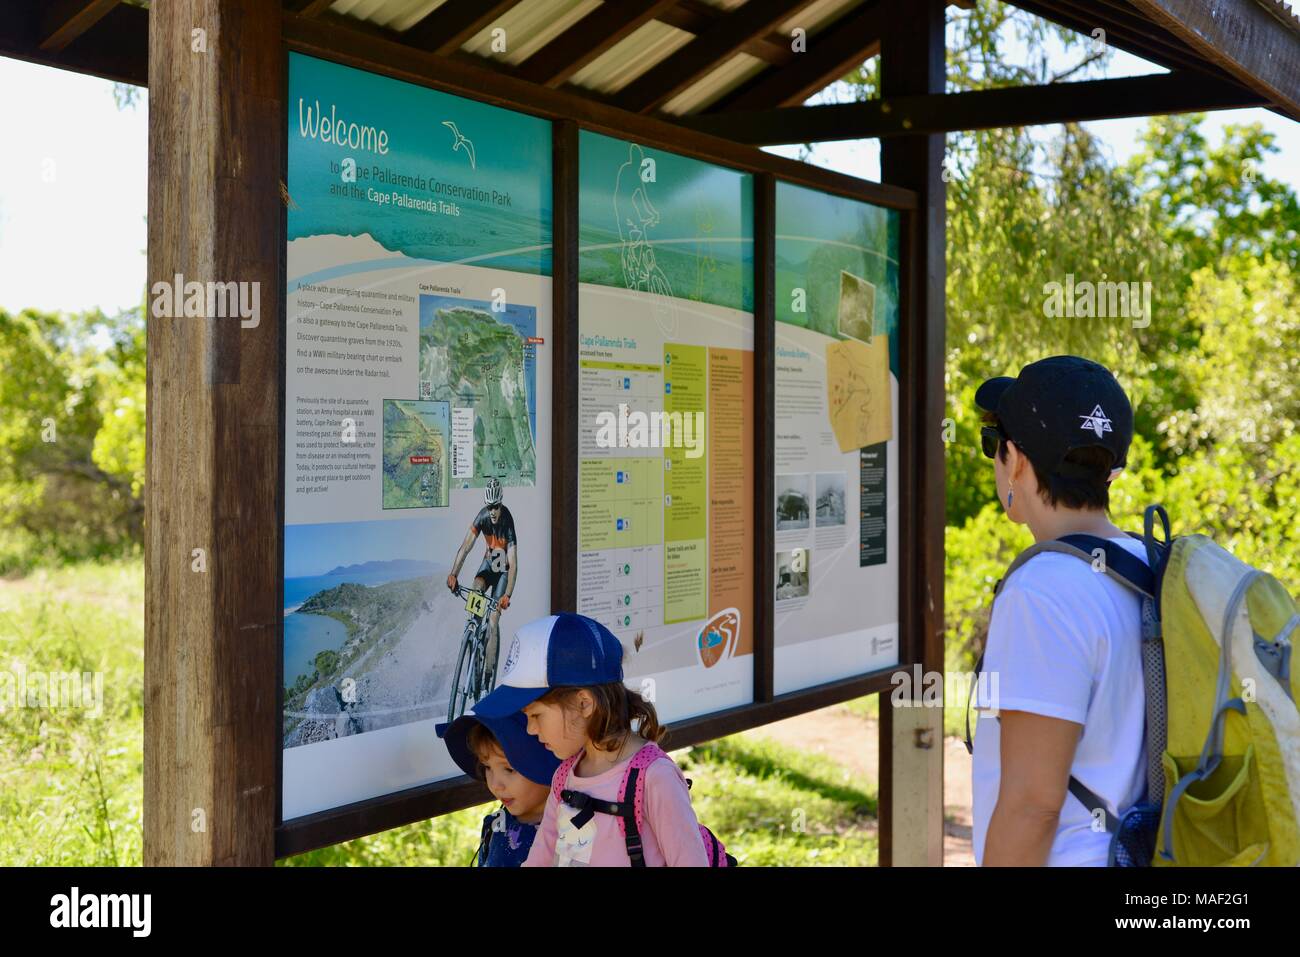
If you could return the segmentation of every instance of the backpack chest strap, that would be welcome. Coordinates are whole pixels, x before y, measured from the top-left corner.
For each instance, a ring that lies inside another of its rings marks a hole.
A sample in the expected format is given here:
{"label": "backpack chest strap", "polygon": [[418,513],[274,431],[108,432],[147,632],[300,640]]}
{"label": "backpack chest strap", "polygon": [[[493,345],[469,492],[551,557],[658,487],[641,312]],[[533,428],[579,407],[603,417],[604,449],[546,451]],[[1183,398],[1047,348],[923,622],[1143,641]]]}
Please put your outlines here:
{"label": "backpack chest strap", "polygon": [[579,829],[584,826],[599,812],[622,818],[629,812],[628,803],[602,800],[586,793],[565,788],[561,792],[561,801],[579,812],[572,817],[572,824]]}
{"label": "backpack chest strap", "polygon": [[564,762],[556,772],[552,787],[558,800],[578,810],[572,820],[575,827],[581,828],[593,818],[595,813],[606,813],[617,818],[632,867],[645,867],[641,829],[644,813],[645,769],[657,759],[668,756],[656,743],[648,742],[633,756],[625,770],[616,801],[606,801],[566,787],[572,769],[581,755],[581,751]]}

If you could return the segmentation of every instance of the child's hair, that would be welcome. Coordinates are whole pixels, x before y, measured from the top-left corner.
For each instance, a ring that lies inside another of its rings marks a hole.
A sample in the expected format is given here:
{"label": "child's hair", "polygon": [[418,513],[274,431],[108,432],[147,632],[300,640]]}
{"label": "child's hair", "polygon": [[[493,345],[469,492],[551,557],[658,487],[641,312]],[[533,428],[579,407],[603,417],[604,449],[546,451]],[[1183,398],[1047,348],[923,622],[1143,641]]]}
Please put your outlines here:
{"label": "child's hair", "polygon": [[[594,709],[586,728],[587,737],[601,750],[615,750],[632,729],[632,721],[639,718],[638,734],[648,741],[659,742],[668,732],[660,725],[654,705],[620,681],[585,687],[594,699]],[[560,705],[567,713],[576,711],[573,704],[579,692],[585,689],[578,687],[559,687],[551,690],[538,699],[542,703]]]}
{"label": "child's hair", "polygon": [[469,749],[477,758],[474,777],[481,781],[486,779],[485,764],[485,756],[494,753],[499,753],[504,757],[504,751],[497,739],[487,727],[480,723],[474,723],[468,730],[466,736],[466,742]]}

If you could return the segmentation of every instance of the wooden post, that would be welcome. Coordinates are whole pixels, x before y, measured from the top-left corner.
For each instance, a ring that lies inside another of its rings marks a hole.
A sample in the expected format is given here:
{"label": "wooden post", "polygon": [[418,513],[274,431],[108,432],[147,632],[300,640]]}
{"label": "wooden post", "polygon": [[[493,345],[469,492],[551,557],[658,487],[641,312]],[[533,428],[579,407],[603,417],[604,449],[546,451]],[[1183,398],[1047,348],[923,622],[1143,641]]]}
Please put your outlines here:
{"label": "wooden post", "polygon": [[[900,472],[902,566],[900,572],[901,662],[920,662],[923,672],[943,672],[944,474],[944,454],[941,431],[944,414],[945,258],[945,186],[942,176],[944,136],[918,135],[886,139],[881,146],[882,181],[916,190],[919,204],[903,233],[904,271],[901,279],[903,307],[900,342],[901,392],[900,431],[903,438]],[[879,735],[880,775],[880,865],[942,865],[943,844],[943,713],[941,708],[893,708],[888,693],[881,696]],[[881,95],[887,97],[943,93],[945,81],[944,0],[892,0],[899,9],[881,44]],[[920,700],[922,688],[913,686],[912,697]]]}
{"label": "wooden post", "polygon": [[[149,17],[149,209],[148,270],[151,310],[147,320],[147,459],[144,769],[144,862],[148,865],[272,865],[277,804],[279,632],[282,541],[281,461],[283,232],[280,186],[285,124],[280,5],[259,0],[171,0],[152,5]],[[171,291],[183,301],[168,315],[159,290],[189,282],[203,283],[204,316],[184,316],[185,285]],[[229,287],[211,295],[207,283],[243,283],[238,301],[250,315],[228,317]]]}
{"label": "wooden post", "polygon": [[754,537],[755,543],[753,632],[754,636],[754,703],[771,702],[775,697],[774,580],[775,546],[775,464],[775,279],[776,179],[769,173],[761,172],[754,175],[753,231],[754,237],[754,404],[755,414],[754,469]]}
{"label": "wooden post", "polygon": [[579,129],[572,120],[556,120],[552,129],[553,152],[552,169],[553,198],[552,313],[552,374],[553,404],[551,572],[551,612],[577,612],[579,442],[578,437],[579,367],[578,262],[579,218]]}

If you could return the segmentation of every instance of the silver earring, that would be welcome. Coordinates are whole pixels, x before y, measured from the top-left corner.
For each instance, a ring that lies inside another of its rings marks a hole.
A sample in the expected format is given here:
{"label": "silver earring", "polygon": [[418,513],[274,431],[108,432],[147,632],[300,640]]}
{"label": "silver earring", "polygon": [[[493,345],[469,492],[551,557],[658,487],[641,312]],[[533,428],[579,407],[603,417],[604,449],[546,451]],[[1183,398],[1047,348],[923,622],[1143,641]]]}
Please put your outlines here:
{"label": "silver earring", "polygon": [[1011,507],[1013,498],[1014,490],[1010,488],[1008,492],[1007,503],[1007,507],[1008,511]]}

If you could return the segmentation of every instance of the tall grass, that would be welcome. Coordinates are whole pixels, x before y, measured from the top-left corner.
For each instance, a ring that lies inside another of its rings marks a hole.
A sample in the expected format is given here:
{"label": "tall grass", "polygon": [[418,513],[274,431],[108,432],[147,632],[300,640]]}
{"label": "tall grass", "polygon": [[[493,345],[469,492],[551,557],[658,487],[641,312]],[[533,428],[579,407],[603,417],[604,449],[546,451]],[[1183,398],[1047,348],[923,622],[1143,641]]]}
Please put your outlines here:
{"label": "tall grass", "polygon": [[[35,571],[23,579],[0,581],[0,763],[0,865],[139,865],[142,857],[143,576],[140,560]],[[62,674],[101,676],[103,697],[96,709],[93,678],[86,683],[91,689],[91,701],[55,702],[40,691],[40,676]]]}

